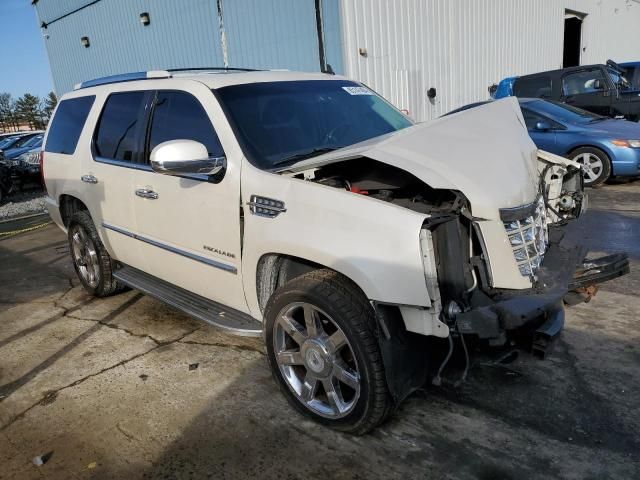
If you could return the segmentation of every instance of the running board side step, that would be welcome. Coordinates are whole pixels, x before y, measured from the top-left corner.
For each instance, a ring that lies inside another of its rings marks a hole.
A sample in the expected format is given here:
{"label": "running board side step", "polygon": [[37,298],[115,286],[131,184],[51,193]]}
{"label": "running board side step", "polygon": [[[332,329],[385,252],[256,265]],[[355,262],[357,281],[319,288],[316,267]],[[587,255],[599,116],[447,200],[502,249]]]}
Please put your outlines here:
{"label": "running board side step", "polygon": [[262,324],[257,320],[247,314],[215,302],[183,289],[151,275],[129,266],[123,265],[112,273],[119,282],[170,305],[195,318],[235,335],[257,337],[262,335]]}

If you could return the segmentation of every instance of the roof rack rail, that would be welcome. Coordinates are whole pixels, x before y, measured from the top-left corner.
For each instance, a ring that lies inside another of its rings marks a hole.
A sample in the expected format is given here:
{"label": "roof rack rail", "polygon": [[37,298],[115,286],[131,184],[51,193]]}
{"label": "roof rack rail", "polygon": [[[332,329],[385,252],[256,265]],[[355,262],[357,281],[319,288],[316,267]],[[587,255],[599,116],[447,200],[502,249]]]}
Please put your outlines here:
{"label": "roof rack rail", "polygon": [[200,71],[230,71],[247,72],[262,71],[258,69],[245,68],[231,67],[194,67],[192,68],[181,68],[167,69],[168,72],[177,72]]}
{"label": "roof rack rail", "polygon": [[108,84],[132,81],[156,78],[169,78],[172,76],[170,72],[166,70],[151,70],[153,71],[127,73],[102,77],[82,82],[74,86],[74,90]]}
{"label": "roof rack rail", "polygon": [[161,70],[155,70],[139,72],[134,72],[122,74],[107,76],[85,81],[79,83],[74,86],[74,90],[108,84],[156,78],[171,78],[173,73],[195,71],[231,71],[246,72],[261,71],[256,69],[228,67],[194,67],[190,68],[177,68]]}

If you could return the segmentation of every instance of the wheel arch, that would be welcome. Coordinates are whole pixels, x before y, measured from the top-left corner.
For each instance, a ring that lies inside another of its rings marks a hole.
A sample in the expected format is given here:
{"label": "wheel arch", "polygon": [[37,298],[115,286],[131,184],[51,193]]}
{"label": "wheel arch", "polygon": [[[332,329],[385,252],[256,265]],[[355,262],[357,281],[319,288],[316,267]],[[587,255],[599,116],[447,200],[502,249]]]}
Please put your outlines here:
{"label": "wheel arch", "polygon": [[256,269],[255,286],[258,305],[262,313],[268,301],[278,287],[282,286],[287,282],[308,272],[322,269],[334,271],[339,274],[354,285],[362,294],[364,298],[368,298],[362,286],[349,275],[336,269],[309,259],[287,254],[274,252],[264,254],[259,258]]}
{"label": "wheel arch", "polygon": [[78,211],[89,210],[85,203],[78,198],[72,195],[67,194],[63,194],[59,196],[58,202],[59,208],[62,221],[65,227],[68,228],[71,217]]}

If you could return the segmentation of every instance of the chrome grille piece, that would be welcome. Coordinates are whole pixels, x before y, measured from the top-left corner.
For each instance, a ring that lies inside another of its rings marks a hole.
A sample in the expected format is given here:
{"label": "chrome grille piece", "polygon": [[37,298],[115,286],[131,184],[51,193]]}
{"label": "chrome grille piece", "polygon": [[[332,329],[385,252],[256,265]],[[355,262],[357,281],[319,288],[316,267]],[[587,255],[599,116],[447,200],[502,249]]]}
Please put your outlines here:
{"label": "chrome grille piece", "polygon": [[514,256],[520,272],[523,276],[534,277],[544,257],[548,242],[548,231],[546,223],[546,212],[544,202],[541,197],[530,210],[531,213],[525,217],[518,219],[503,220],[504,225],[513,251]]}

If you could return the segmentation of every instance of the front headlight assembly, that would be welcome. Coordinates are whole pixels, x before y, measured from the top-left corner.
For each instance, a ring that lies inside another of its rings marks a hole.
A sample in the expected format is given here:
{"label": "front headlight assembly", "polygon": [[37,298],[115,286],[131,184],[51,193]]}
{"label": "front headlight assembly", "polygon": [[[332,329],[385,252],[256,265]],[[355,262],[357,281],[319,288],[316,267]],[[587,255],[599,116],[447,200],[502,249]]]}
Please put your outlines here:
{"label": "front headlight assembly", "polygon": [[28,152],[24,154],[22,154],[19,158],[20,162],[31,166],[39,166],[40,160],[40,152]]}
{"label": "front headlight assembly", "polygon": [[614,144],[615,145],[620,147],[635,148],[640,148],[640,140],[627,140],[617,139],[610,142]]}

